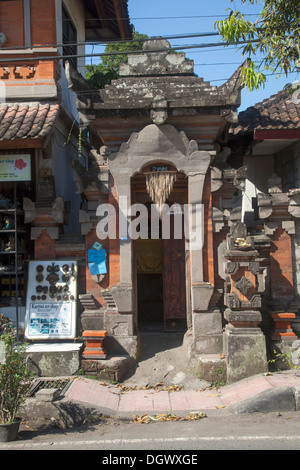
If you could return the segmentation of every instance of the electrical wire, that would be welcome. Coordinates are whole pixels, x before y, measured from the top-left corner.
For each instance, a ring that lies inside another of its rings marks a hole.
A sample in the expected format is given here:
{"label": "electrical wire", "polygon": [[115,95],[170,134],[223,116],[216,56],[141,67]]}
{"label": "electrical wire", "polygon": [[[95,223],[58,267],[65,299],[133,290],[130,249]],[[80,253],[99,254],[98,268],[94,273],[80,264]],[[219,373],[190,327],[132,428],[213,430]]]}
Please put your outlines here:
{"label": "electrical wire", "polygon": [[[175,52],[180,50],[199,49],[210,47],[228,46],[228,42],[217,42],[219,43],[199,44],[180,46],[174,46],[169,48],[159,49],[150,49],[146,51],[142,50],[138,51],[129,51],[107,52],[91,54],[83,53],[85,54],[63,54],[52,56],[43,56],[16,58],[0,58],[0,64],[8,63],[23,62],[25,60],[40,61],[45,60],[47,61],[52,60],[56,60],[78,58],[104,57],[120,55],[139,55],[153,53],[160,53],[168,51],[169,52],[173,51]],[[247,41],[240,41],[235,44],[237,46],[250,43]],[[251,43],[255,43],[260,40],[251,40]]]}
{"label": "electrical wire", "polygon": [[[122,21],[145,20],[163,20],[182,19],[221,18],[227,18],[230,16],[223,14],[219,15],[215,14],[213,15],[197,15],[175,16],[148,17],[122,17],[102,18],[98,17],[88,18],[84,18],[84,22],[95,21],[110,21],[114,22],[118,21]],[[60,22],[61,23],[70,21],[77,22],[82,22],[83,20],[81,17],[80,19],[72,17],[73,18],[62,18],[58,20],[55,18],[34,18],[34,21]],[[11,19],[2,19],[1,22],[24,22],[23,18]],[[260,15],[253,13],[251,14],[243,14],[243,16],[248,17],[254,16],[256,17]]]}
{"label": "electrical wire", "polygon": [[[109,44],[120,44],[135,42],[139,43],[139,42],[143,43],[146,41],[156,39],[158,38],[167,40],[176,39],[181,39],[203,37],[216,36],[220,36],[220,33],[214,32],[208,32],[206,33],[190,33],[173,35],[149,37],[149,39],[145,38],[141,39],[137,38],[132,40],[106,40],[105,42],[95,41],[88,42],[86,41],[82,41],[80,42],[76,41],[65,43],[61,43],[45,44],[32,47],[46,47],[53,48],[57,47],[78,46],[88,45],[91,46],[105,46]],[[27,50],[29,46],[17,46],[12,47],[0,47],[0,53],[3,51]]]}

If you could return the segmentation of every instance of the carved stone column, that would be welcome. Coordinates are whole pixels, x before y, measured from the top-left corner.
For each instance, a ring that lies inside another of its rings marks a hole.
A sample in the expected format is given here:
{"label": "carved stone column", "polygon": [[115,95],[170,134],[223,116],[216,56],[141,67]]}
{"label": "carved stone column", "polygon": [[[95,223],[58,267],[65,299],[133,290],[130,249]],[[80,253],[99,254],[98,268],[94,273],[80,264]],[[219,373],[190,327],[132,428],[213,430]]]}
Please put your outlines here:
{"label": "carved stone column", "polygon": [[253,247],[251,239],[247,237],[246,226],[240,222],[238,222],[231,227],[231,231],[228,237],[228,249],[224,255],[227,262],[227,279],[225,283],[225,297],[224,301],[227,308],[224,315],[228,323],[225,328],[224,337],[224,351],[227,362],[228,383],[232,383],[255,374],[267,371],[267,364],[265,336],[259,326],[262,319],[259,309],[261,305],[261,298],[258,286],[259,262],[257,261],[258,253]]}

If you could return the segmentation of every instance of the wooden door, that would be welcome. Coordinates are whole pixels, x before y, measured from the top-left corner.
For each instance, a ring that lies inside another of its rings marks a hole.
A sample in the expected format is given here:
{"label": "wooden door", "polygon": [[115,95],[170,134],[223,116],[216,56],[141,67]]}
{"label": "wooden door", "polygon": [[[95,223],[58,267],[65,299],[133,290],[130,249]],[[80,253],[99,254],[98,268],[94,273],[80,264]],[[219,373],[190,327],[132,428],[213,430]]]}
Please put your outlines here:
{"label": "wooden door", "polygon": [[163,287],[164,309],[164,325],[166,330],[181,330],[186,328],[186,287],[185,264],[185,242],[184,237],[181,239],[174,239],[171,232],[171,240],[162,240],[163,244]]}

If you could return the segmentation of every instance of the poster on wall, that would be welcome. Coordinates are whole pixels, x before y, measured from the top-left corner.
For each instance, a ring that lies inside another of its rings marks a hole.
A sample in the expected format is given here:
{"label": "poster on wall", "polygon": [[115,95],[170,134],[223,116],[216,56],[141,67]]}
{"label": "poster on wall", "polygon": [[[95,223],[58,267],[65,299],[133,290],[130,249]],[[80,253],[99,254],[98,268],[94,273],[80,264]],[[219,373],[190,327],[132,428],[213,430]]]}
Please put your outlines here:
{"label": "poster on wall", "polygon": [[18,154],[16,155],[0,155],[0,181],[4,182],[19,181],[31,181],[31,162],[29,154]]}
{"label": "poster on wall", "polygon": [[73,260],[67,260],[59,261],[55,260],[41,261],[29,261],[28,281],[26,305],[25,326],[25,337],[30,340],[69,339],[74,339],[76,335],[77,288],[77,263]]}

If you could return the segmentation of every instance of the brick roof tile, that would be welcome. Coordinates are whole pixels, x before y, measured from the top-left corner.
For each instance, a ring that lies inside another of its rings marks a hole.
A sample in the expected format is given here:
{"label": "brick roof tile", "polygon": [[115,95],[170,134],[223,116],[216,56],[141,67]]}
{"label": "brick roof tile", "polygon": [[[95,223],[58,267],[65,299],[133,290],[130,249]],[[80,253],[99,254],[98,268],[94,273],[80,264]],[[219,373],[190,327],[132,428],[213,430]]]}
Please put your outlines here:
{"label": "brick roof tile", "polygon": [[0,141],[31,138],[34,139],[45,138],[52,130],[59,113],[59,104],[55,103],[51,103],[44,104],[36,102],[30,103],[12,103],[14,104],[5,103],[0,105]]}
{"label": "brick roof tile", "polygon": [[293,103],[291,91],[287,90],[283,90],[272,96],[268,99],[262,101],[247,109],[239,114],[238,123],[231,126],[230,133],[234,135],[240,135],[250,133],[255,130],[274,129],[300,129],[300,104]]}

